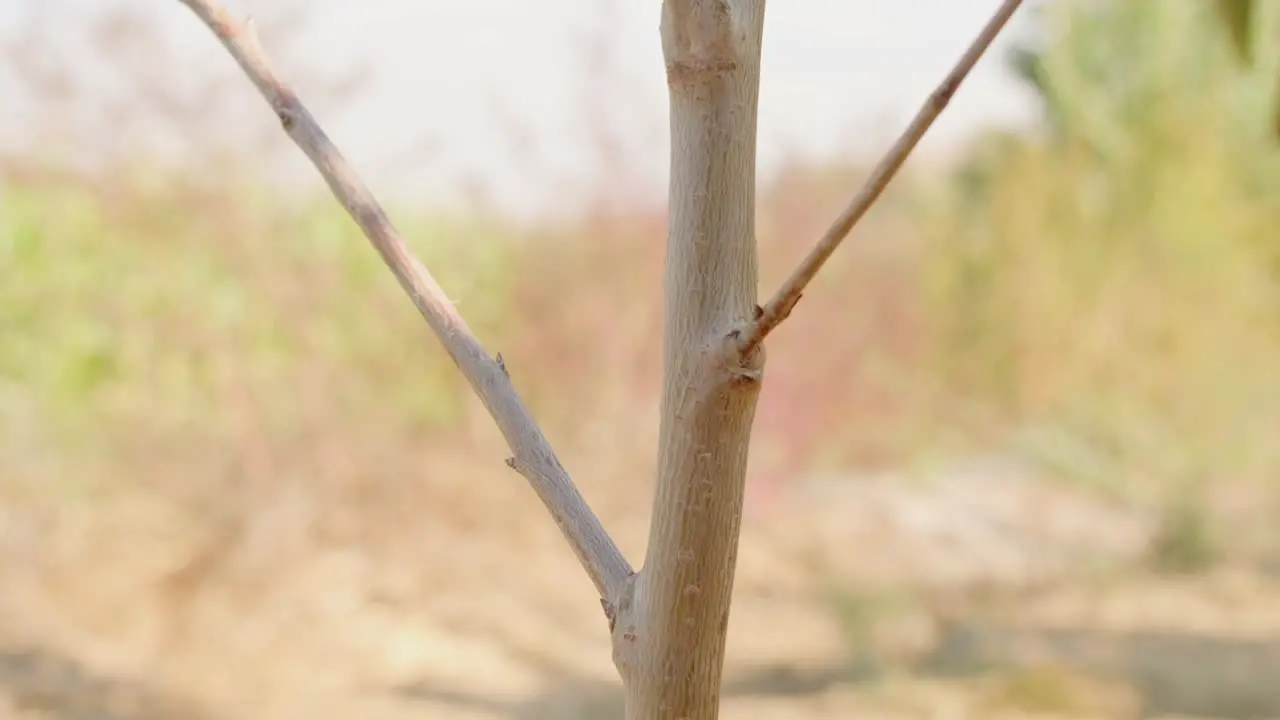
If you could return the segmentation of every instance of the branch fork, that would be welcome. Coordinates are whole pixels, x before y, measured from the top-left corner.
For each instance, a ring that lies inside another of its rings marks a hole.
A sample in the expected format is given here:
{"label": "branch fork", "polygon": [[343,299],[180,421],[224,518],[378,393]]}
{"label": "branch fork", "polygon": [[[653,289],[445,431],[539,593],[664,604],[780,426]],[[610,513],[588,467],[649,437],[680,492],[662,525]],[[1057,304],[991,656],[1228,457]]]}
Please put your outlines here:
{"label": "branch fork", "polygon": [[613,639],[614,660],[627,688],[627,718],[714,718],[718,709],[718,691],[736,560],[748,444],[765,361],[764,339],[790,315],[811,280],[880,195],[1022,1],[1003,0],[999,8],[872,173],[864,186],[766,306],[755,305],[757,276],[754,219],[756,114],[765,0],[663,0],[661,31],[671,100],[673,153],[666,280],[663,410],[658,479],[650,538],[642,571],[635,572],[583,498],[513,386],[504,358],[487,353],[426,267],[414,256],[375,198],[292,91],[272,71],[249,22],[238,23],[214,0],[182,0],[214,33],[278,116],[284,131],[312,161],[334,195],[365,234],[489,412],[513,453],[506,464],[525,477],[553,518],[597,590]]}
{"label": "branch fork", "polygon": [[1023,0],[1003,0],[1000,5],[945,78],[934,90],[898,139],[876,166],[864,186],[826,232],[811,251],[763,309],[753,329],[744,338],[742,344],[744,351],[760,345],[769,334],[788,317],[800,299],[804,290],[838,247],[879,198],[936,119],[947,106],[965,79],[1021,5]]}

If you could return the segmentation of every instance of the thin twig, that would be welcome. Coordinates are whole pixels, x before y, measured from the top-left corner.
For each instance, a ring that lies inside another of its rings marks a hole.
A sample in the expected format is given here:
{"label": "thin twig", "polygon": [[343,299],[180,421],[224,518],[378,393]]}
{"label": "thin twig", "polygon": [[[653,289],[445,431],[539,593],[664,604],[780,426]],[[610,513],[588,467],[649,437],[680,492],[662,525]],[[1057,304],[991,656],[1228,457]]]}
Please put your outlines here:
{"label": "thin twig", "polygon": [[513,386],[504,363],[489,356],[430,273],[414,256],[378,202],[291,89],[272,72],[250,24],[237,22],[225,9],[210,0],[180,0],[212,30],[274,110],[287,133],[314,163],[333,193],[367,236],[493,417],[514,455],[507,464],[524,475],[558,524],[603,599],[614,601],[633,570],[576,488]]}
{"label": "thin twig", "polygon": [[864,186],[766,306],[750,331],[744,335],[740,343],[743,352],[749,352],[761,343],[767,335],[785,320],[801,297],[804,290],[835,250],[876,201],[933,123],[945,108],[969,73],[1021,4],[1023,0],[1005,0],[1000,6],[945,79],[932,93],[906,129],[876,167]]}

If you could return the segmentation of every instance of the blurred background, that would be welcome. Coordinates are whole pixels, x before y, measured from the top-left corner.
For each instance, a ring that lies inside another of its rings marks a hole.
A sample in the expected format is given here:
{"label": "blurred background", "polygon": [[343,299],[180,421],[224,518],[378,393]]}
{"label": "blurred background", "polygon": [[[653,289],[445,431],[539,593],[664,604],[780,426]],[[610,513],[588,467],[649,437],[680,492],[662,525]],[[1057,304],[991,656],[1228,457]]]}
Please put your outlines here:
{"label": "blurred background", "polygon": [[[753,445],[725,682],[725,718],[1280,718],[1280,386],[1280,4],[1261,0],[1052,0],[1028,3],[881,202],[819,277],[794,316],[774,335]],[[0,718],[486,718],[591,720],[622,716],[605,624],[589,583],[524,480],[505,468],[500,435],[392,278],[211,34],[179,4],[129,0],[5,0],[0,10]],[[254,14],[266,51],[356,165],[489,349],[498,350],[568,468],[631,559],[643,557],[655,460],[666,163],[666,104],[655,3],[636,0],[456,3],[243,0],[231,8]],[[770,4],[762,85],[759,220],[763,297],[771,293],[858,188],[871,166],[995,8],[996,0],[811,1]]]}

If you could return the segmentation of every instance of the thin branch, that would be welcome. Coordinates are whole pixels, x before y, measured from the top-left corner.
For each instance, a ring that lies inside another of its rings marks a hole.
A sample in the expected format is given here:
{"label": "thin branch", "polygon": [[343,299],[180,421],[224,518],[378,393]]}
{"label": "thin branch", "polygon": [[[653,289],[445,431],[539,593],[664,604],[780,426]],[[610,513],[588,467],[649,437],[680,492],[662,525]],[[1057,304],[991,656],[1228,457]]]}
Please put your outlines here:
{"label": "thin branch", "polygon": [[512,385],[504,361],[491,359],[430,273],[414,256],[375,198],[295,95],[271,70],[250,23],[238,23],[227,11],[211,0],[180,0],[212,30],[274,110],[288,134],[313,162],[334,194],[367,236],[493,417],[513,453],[507,464],[525,476],[560,528],[604,600],[615,601],[633,570],[576,488]]}
{"label": "thin branch", "polygon": [[877,200],[933,123],[949,103],[961,84],[1021,4],[1023,0],[1005,0],[1000,6],[945,79],[932,93],[894,145],[881,160],[862,189],[822,237],[815,247],[762,310],[752,330],[743,337],[741,345],[745,353],[758,346],[771,331],[784,321],[801,297],[805,289],[843,240]]}

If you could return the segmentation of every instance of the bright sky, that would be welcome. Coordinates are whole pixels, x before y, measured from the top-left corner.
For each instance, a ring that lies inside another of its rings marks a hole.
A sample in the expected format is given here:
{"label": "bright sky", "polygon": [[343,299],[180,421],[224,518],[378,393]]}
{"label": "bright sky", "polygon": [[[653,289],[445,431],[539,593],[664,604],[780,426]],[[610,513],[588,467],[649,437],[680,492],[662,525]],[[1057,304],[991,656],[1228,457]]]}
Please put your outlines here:
{"label": "bright sky", "polygon": [[[371,69],[373,85],[361,105],[328,119],[329,129],[346,153],[380,190],[409,192],[443,202],[456,197],[461,175],[484,182],[502,204],[533,211],[576,189],[561,174],[586,171],[593,148],[584,106],[584,39],[595,29],[606,29],[613,61],[626,80],[596,94],[636,155],[644,160],[647,185],[661,189],[666,170],[666,95],[658,33],[659,0],[378,0],[353,2],[315,2],[304,61],[340,66],[356,58]],[[760,124],[760,170],[766,177],[785,155],[868,154],[886,146],[978,31],[1000,0],[772,0],[767,8]],[[1022,9],[1005,38],[977,68],[925,142],[925,151],[944,148],[983,124],[1023,122],[1033,111],[1030,97],[1007,76],[1001,57],[1010,40],[1024,33],[1030,7]],[[218,51],[207,31],[174,0],[60,0],[89,8],[129,4],[162,16],[161,25],[192,58],[207,61]],[[226,0],[231,9],[252,14],[272,0]],[[388,162],[423,145],[425,139],[431,153],[410,155],[416,162]],[[613,20],[607,23],[603,8],[612,8]],[[17,6],[47,0],[16,0]],[[227,62],[225,72],[239,72]]]}

